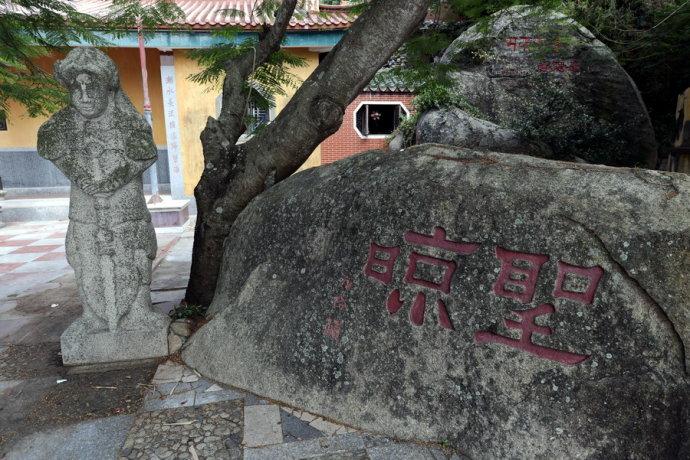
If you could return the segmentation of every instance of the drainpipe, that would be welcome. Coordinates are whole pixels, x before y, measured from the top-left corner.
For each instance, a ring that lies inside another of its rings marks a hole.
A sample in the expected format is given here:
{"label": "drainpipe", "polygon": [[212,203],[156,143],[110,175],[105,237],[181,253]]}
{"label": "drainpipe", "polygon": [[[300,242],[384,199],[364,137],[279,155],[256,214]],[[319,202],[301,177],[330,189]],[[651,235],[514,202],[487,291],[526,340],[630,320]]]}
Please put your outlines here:
{"label": "drainpipe", "polygon": [[[152,122],[152,113],[148,87],[148,80],[145,49],[143,33],[141,21],[138,21],[137,26],[138,40],[138,44],[140,60],[143,87],[144,107],[144,116],[146,120],[153,129]],[[157,163],[154,163],[149,169],[152,195],[148,202],[150,204],[161,203],[162,199],[159,193],[159,188],[157,172]]]}

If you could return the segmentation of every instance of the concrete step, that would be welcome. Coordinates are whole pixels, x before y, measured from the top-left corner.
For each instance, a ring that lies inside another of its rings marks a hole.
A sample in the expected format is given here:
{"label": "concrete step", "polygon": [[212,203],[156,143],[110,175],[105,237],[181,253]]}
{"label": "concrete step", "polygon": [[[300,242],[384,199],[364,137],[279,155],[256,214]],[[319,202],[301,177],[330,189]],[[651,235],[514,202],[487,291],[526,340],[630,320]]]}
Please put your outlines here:
{"label": "concrete step", "polygon": [[[45,221],[64,220],[68,219],[69,209],[69,197],[56,197],[54,198],[17,198],[0,200],[0,221],[5,223],[14,222]],[[163,196],[163,202],[148,205],[154,227],[167,227],[182,226],[189,218],[190,213],[189,208],[190,200],[173,200],[168,196]]]}

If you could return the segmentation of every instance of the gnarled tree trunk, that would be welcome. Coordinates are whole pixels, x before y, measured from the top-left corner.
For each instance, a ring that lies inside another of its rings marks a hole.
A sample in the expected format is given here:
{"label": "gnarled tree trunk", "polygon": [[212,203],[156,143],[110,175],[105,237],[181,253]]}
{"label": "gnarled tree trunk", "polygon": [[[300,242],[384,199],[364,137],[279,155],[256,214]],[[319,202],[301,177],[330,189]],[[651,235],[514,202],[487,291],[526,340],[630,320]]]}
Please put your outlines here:
{"label": "gnarled tree trunk", "polygon": [[236,144],[244,129],[242,122],[247,96],[242,93],[243,83],[252,71],[277,51],[295,7],[296,0],[285,0],[277,12],[275,23],[261,34],[255,59],[252,53],[227,63],[223,92],[222,110],[217,120],[210,117],[201,136],[205,168],[195,192],[198,209],[190,278],[186,296],[187,302],[207,306],[213,298],[223,255],[223,242],[227,236],[239,238],[243,235],[229,235],[233,222],[249,202],[267,188],[294,173],[320,143],[339,129],[346,108],[425,17],[430,0],[374,0],[369,7],[355,22],[342,39],[304,83],[273,122],[246,143]]}

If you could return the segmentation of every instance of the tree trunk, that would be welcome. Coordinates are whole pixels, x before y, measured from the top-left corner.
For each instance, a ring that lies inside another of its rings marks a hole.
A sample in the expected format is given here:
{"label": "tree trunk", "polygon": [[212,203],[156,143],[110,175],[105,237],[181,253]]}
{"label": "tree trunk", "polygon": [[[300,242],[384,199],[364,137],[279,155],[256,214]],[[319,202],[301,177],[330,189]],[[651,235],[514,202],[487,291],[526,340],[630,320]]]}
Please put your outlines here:
{"label": "tree trunk", "polygon": [[[288,177],[298,169],[321,142],[339,129],[346,108],[425,17],[430,0],[374,0],[326,58],[303,84],[274,121],[246,143],[237,145],[238,133],[236,120],[241,119],[245,105],[244,97],[237,97],[248,74],[244,75],[241,65],[229,63],[223,90],[223,108],[218,120],[209,118],[201,138],[204,152],[205,168],[200,181],[195,190],[198,210],[190,278],[185,299],[191,303],[208,306],[212,301],[220,271],[223,253],[223,244],[235,219],[251,200],[273,184]],[[265,49],[276,50],[285,31],[286,22],[277,42],[261,45],[266,40],[275,39],[278,31],[280,10],[271,33],[265,33],[257,48],[257,62],[265,62],[269,55],[260,54]]]}

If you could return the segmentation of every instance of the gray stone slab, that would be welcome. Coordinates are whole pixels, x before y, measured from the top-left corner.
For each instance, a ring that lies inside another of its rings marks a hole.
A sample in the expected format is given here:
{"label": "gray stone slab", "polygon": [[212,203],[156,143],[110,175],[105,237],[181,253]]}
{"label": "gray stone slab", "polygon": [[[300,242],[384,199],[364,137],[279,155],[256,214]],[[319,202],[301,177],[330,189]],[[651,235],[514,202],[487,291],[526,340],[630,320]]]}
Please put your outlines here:
{"label": "gray stone slab", "polygon": [[252,394],[247,394],[245,397],[245,405],[247,406],[260,405],[265,405],[269,404],[269,402],[256,396]]}
{"label": "gray stone slab", "polygon": [[171,301],[179,303],[185,296],[185,289],[179,290],[156,290],[151,292],[151,299],[154,304]]}
{"label": "gray stone slab", "polygon": [[195,391],[188,391],[183,393],[163,396],[159,398],[145,401],[144,407],[144,411],[153,411],[183,407],[190,407],[194,406],[195,400]]}
{"label": "gray stone slab", "polygon": [[288,442],[308,440],[323,437],[323,433],[303,420],[290,414],[283,410],[280,411],[283,436],[284,442]]}
{"label": "gray stone slab", "polygon": [[153,378],[152,383],[155,384],[163,384],[180,382],[183,376],[185,371],[185,367],[181,365],[171,362],[165,362],[159,366]]}
{"label": "gray stone slab", "polygon": [[232,390],[222,390],[213,392],[197,391],[195,399],[195,406],[198,406],[211,403],[240,399],[241,399],[245,396],[243,394],[236,392]]}
{"label": "gray stone slab", "polygon": [[19,441],[7,455],[6,460],[51,460],[55,459],[68,460],[98,460],[115,458],[118,451],[125,438],[133,420],[133,416],[125,415],[84,422],[75,425],[33,434]]}
{"label": "gray stone slab", "polygon": [[244,454],[244,460],[258,460],[297,459],[313,458],[329,454],[341,454],[343,455],[364,449],[364,441],[361,436],[354,434],[348,434],[326,438],[322,438],[305,441],[295,442],[259,448],[245,448]]}
{"label": "gray stone slab", "polygon": [[305,457],[300,460],[369,460],[369,457],[365,449],[358,449],[354,451],[340,452],[321,454],[315,456]]}
{"label": "gray stone slab", "polygon": [[283,439],[281,425],[281,420],[279,407],[275,405],[258,405],[254,406],[246,406],[244,410],[244,437],[243,444],[247,447],[257,447],[277,444],[282,443]]}

